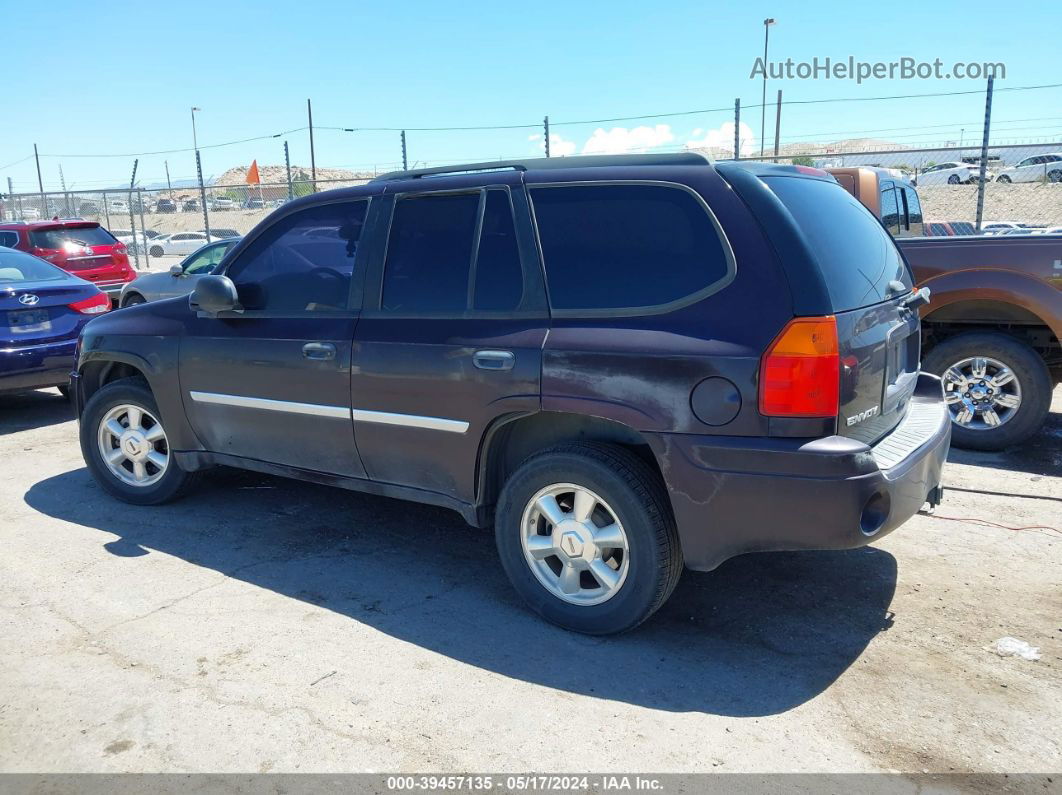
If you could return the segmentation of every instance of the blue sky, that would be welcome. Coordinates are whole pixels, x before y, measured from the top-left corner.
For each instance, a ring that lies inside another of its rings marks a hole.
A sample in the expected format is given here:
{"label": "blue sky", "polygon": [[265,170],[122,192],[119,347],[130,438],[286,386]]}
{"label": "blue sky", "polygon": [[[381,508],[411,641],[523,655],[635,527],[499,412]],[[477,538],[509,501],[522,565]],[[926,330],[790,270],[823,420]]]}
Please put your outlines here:
{"label": "blue sky", "polygon": [[[539,123],[546,113],[556,122],[721,108],[718,112],[668,118],[556,126],[554,152],[617,151],[638,146],[678,149],[690,141],[732,140],[732,105],[736,96],[747,106],[760,102],[761,82],[749,77],[755,58],[763,53],[763,17],[774,16],[769,60],[833,57],[886,62],[906,55],[921,60],[1005,62],[1008,73],[996,88],[1062,83],[1056,32],[1062,22],[1062,5],[1039,2],[895,2],[889,5],[830,2],[714,4],[681,0],[665,2],[408,2],[184,2],[155,5],[144,2],[30,4],[3,0],[6,25],[0,61],[10,91],[0,123],[0,183],[12,178],[18,191],[36,190],[33,143],[39,144],[45,189],[58,189],[60,165],[69,188],[90,188],[127,182],[134,154],[192,147],[189,107],[199,105],[198,136],[201,147],[305,127],[307,97],[313,100],[318,167],[392,168],[400,156],[397,131],[329,131],[326,127],[407,127],[410,161],[434,163],[533,155],[541,150]],[[985,98],[980,93],[961,96],[785,106],[782,118],[782,142],[870,137],[915,144],[979,138]],[[996,141],[1062,138],[1062,88],[998,93],[994,109]],[[874,80],[862,83],[824,79],[771,81],[769,102],[781,87],[786,101],[983,90],[984,80]],[[202,150],[208,176],[236,165],[283,163],[282,140],[288,139],[294,164],[309,165],[308,133],[299,130],[284,137]],[[165,160],[174,179],[194,176],[194,155],[184,151],[140,157],[139,173],[146,183],[163,180]],[[526,128],[471,131],[416,131],[411,128],[529,124]],[[745,109],[747,147],[758,148],[759,109]],[[768,113],[768,133],[773,136],[773,108]]]}

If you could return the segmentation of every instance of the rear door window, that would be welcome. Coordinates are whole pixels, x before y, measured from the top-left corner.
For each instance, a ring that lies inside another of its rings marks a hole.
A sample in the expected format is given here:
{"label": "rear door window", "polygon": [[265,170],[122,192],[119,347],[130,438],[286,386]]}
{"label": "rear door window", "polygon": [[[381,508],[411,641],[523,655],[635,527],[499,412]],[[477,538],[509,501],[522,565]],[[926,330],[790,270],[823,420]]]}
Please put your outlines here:
{"label": "rear door window", "polygon": [[19,237],[18,232],[6,230],[0,230],[0,246],[11,248],[16,248],[19,241]]}
{"label": "rear door window", "polygon": [[820,267],[835,311],[846,311],[890,299],[889,281],[900,281],[908,290],[913,284],[911,275],[894,241],[870,211],[835,182],[800,177],[767,177],[763,180],[782,201],[803,233]]}
{"label": "rear door window", "polygon": [[70,243],[83,246],[91,246],[114,245],[117,241],[108,231],[99,226],[90,226],[86,227],[73,227],[36,230],[30,232],[30,245],[44,249],[62,249],[65,244]]}
{"label": "rear door window", "polygon": [[554,310],[573,312],[652,309],[703,296],[723,285],[734,272],[734,257],[702,200],[679,186],[616,183],[532,187],[531,193],[551,304]]}

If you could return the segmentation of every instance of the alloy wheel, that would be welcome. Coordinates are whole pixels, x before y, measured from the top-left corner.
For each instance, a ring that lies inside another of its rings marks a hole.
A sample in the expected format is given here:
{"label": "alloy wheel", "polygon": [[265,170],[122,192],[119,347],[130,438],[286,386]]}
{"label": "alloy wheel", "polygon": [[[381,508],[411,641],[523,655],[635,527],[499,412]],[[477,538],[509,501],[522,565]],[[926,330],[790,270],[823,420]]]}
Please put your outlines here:
{"label": "alloy wheel", "polygon": [[598,495],[584,487],[569,483],[558,483],[543,488],[528,501],[522,516],[520,535],[525,559],[537,580],[553,595],[568,603],[587,606],[603,603],[617,594],[623,585],[629,571],[629,546],[624,528],[612,508]]}
{"label": "alloy wheel", "polygon": [[166,436],[162,425],[152,413],[139,406],[128,404],[122,404],[110,409],[100,421],[98,431],[98,445],[102,460],[112,475],[126,484],[138,487],[147,487],[159,481],[165,474],[170,463],[170,454]]}
{"label": "alloy wheel", "polygon": [[990,357],[968,357],[949,366],[942,375],[946,403],[949,408],[952,420],[960,427],[984,431],[999,427],[1012,419],[1019,409],[1022,401],[1021,385],[1013,371],[1003,363]]}

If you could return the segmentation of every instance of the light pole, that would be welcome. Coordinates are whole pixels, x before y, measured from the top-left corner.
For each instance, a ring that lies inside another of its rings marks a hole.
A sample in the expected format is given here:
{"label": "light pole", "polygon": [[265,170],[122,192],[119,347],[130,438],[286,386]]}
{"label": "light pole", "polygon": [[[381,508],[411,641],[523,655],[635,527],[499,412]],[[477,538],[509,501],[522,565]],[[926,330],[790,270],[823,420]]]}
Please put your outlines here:
{"label": "light pole", "polygon": [[767,60],[768,56],[769,28],[776,23],[775,18],[766,18],[763,23],[765,28],[764,55],[763,59],[764,71],[761,107],[761,159],[765,153],[765,116],[768,64]]}
{"label": "light pole", "polygon": [[197,138],[196,128],[195,113],[201,111],[201,108],[197,107],[190,107],[193,135],[193,146],[195,151],[198,151]]}

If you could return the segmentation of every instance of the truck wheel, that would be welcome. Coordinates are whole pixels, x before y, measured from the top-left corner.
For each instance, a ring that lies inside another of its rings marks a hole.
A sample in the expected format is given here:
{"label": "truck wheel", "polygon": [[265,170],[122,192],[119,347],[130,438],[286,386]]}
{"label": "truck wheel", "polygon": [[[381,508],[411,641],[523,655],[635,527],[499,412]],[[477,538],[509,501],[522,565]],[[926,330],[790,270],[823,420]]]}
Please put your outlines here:
{"label": "truck wheel", "polygon": [[945,340],[931,349],[923,364],[923,369],[942,377],[946,401],[952,417],[953,442],[958,447],[980,450],[1000,450],[1025,441],[1039,430],[1048,414],[1051,396],[1051,382],[1045,362],[1032,349],[1010,336],[994,332],[974,332],[961,334]]}
{"label": "truck wheel", "polygon": [[501,562],[512,584],[530,608],[549,621],[570,630],[599,636],[633,629],[657,610],[673,592],[683,568],[680,544],[666,491],[657,474],[637,456],[618,446],[570,442],[531,456],[507,480],[497,504],[495,534]]}
{"label": "truck wheel", "polygon": [[197,479],[197,474],[182,471],[173,459],[159,409],[149,388],[141,378],[125,378],[108,384],[95,393],[86,404],[80,421],[80,439],[83,456],[96,482],[111,495],[126,502],[142,505],[160,504],[176,498]]}

